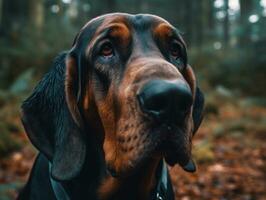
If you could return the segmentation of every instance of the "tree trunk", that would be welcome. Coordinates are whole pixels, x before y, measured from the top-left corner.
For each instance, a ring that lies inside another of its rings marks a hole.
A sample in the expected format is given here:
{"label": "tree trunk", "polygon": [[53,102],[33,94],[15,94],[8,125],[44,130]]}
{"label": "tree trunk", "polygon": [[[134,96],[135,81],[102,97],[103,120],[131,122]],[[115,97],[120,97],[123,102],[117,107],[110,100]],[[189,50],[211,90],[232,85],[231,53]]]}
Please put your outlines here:
{"label": "tree trunk", "polygon": [[245,46],[249,44],[250,44],[251,40],[250,39],[251,29],[251,25],[248,20],[249,16],[250,15],[253,8],[252,0],[240,0],[240,23],[242,30],[240,36],[240,42],[239,40],[240,46]]}
{"label": "tree trunk", "polygon": [[175,26],[176,24],[178,29],[179,27],[182,33],[183,29],[184,31],[185,24],[184,26],[185,22],[185,16],[186,18],[185,13],[186,12],[185,9],[186,9],[185,4],[185,0],[177,0],[179,1],[175,1],[175,2],[174,6],[173,6],[176,11],[175,14],[175,18],[172,20]]}
{"label": "tree trunk", "polygon": [[213,0],[208,0],[207,3],[207,8],[208,24],[208,28],[209,30],[213,30],[214,26],[214,11]]}
{"label": "tree trunk", "polygon": [[193,12],[192,6],[191,2],[192,4],[191,0],[187,0],[186,2],[185,0],[185,11],[186,9],[185,16],[185,25],[186,23],[185,31],[186,29],[185,34],[186,41],[188,42],[189,45],[193,40],[193,36],[192,27],[194,24],[195,23],[191,20],[193,20],[193,16],[192,12]]}
{"label": "tree trunk", "polygon": [[0,0],[0,30],[1,32],[2,22],[2,14],[3,14],[2,10],[3,0]]}
{"label": "tree trunk", "polygon": [[214,22],[215,24],[214,17],[214,11],[213,0],[206,0],[204,1],[203,2],[203,22],[204,38],[205,40],[205,37],[208,42],[213,41],[215,33],[214,28]]}
{"label": "tree trunk", "polygon": [[203,36],[203,13],[204,15],[203,10],[203,1],[196,0],[195,2],[194,0],[195,7],[194,12],[196,15],[196,22],[195,27],[196,29],[194,30],[195,34],[195,41],[197,46],[200,47],[202,46]]}
{"label": "tree trunk", "polygon": [[37,33],[41,33],[42,28],[44,23],[44,4],[43,0],[29,0],[29,19],[31,23],[31,24],[36,31]]}
{"label": "tree trunk", "polygon": [[144,8],[144,4],[143,0],[135,0],[135,11],[138,12],[143,12]]}
{"label": "tree trunk", "polygon": [[28,13],[27,12],[27,5],[24,1],[18,0],[2,0],[2,25],[1,23],[4,33],[4,35],[8,37],[14,44],[17,41],[23,28],[26,26]]}
{"label": "tree trunk", "polygon": [[116,4],[116,0],[106,0],[106,9],[105,9],[107,13],[115,12]]}
{"label": "tree trunk", "polygon": [[228,12],[229,8],[229,3],[228,1],[230,0],[224,0],[225,5],[224,12],[225,12],[225,16],[223,24],[224,36],[224,42],[225,46],[227,46],[229,41],[229,16]]}
{"label": "tree trunk", "polygon": [[240,21],[242,25],[247,23],[248,22],[248,18],[251,13],[253,5],[252,4],[252,0],[240,0]]}

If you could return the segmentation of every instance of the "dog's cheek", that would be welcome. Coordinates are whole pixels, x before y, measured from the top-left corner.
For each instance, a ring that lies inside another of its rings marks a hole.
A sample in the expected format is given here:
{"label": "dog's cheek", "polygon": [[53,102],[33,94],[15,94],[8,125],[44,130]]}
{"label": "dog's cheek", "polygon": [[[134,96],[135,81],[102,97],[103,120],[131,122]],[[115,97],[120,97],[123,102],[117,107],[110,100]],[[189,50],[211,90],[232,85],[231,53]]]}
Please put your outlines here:
{"label": "dog's cheek", "polygon": [[187,128],[188,132],[187,130],[188,137],[187,146],[188,154],[191,155],[192,148],[192,144],[193,136],[194,136],[193,134],[194,126],[192,114],[192,110],[188,120],[188,126]]}
{"label": "dog's cheek", "polygon": [[109,164],[115,160],[116,156],[114,142],[107,139],[105,139],[104,142],[103,147],[105,155],[105,159],[107,163],[108,164]]}
{"label": "dog's cheek", "polygon": [[193,122],[192,113],[191,113],[188,118],[187,120],[187,124],[184,142],[184,146],[186,154],[189,155],[190,158],[192,149],[193,131],[194,127]]}
{"label": "dog's cheek", "polygon": [[185,154],[190,155],[191,153],[192,142],[193,136],[193,132],[194,126],[193,122],[192,111],[191,111],[188,116],[186,120],[185,127],[184,126],[185,130],[184,141],[183,140],[184,144],[183,143],[184,147]]}
{"label": "dog's cheek", "polygon": [[192,140],[194,127],[193,119],[192,112],[192,108],[188,118],[187,127],[187,134],[189,135],[190,141]]}

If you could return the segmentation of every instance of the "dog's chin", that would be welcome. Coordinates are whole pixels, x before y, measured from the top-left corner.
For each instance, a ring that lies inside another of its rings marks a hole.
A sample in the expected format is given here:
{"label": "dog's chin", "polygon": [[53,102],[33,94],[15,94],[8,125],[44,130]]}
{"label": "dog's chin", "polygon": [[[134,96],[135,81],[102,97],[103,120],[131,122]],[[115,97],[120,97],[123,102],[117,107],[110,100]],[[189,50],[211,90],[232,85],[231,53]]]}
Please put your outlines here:
{"label": "dog's chin", "polygon": [[151,129],[145,134],[149,135],[149,142],[142,144],[145,148],[136,149],[135,156],[125,162],[124,162],[123,166],[119,169],[115,167],[109,166],[108,169],[110,173],[113,177],[119,177],[121,178],[131,176],[140,170],[142,170],[147,164],[160,159],[164,158],[168,165],[173,166],[178,164],[182,167],[188,163],[190,159],[190,146],[187,141],[186,134],[182,129],[177,127],[169,129],[169,127],[166,128],[164,125],[159,127]]}
{"label": "dog's chin", "polygon": [[167,131],[161,133],[162,135],[161,140],[156,150],[161,153],[168,165],[173,166],[177,164],[178,164],[183,167],[184,166],[188,163],[191,157],[191,150],[190,146],[188,133],[182,128],[175,126],[174,125],[171,129],[167,129]]}
{"label": "dog's chin", "polygon": [[133,176],[139,172],[150,164],[160,160],[162,157],[162,156],[158,154],[156,155],[153,153],[149,153],[143,152],[141,156],[139,158],[133,159],[128,161],[128,163],[118,170],[114,170],[115,168],[109,165],[107,167],[109,174],[115,178],[126,178],[132,176]]}
{"label": "dog's chin", "polygon": [[164,158],[168,165],[173,166],[177,164],[178,164],[183,167],[184,166],[189,162],[191,156],[187,153],[171,153],[167,152],[164,156]]}

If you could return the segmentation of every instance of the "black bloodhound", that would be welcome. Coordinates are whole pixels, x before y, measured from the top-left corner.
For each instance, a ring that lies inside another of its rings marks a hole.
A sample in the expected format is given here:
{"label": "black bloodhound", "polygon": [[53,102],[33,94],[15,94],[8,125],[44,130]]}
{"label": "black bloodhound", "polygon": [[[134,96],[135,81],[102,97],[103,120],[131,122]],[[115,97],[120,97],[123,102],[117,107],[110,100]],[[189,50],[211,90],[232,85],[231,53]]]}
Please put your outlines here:
{"label": "black bloodhound", "polygon": [[201,122],[204,98],[196,83],[195,76],[191,67],[187,62],[186,46],[177,29],[165,20],[157,16],[145,14],[132,15],[120,13],[114,13],[98,17],[88,22],[77,35],[70,50],[59,55],[55,60],[52,67],[39,83],[31,95],[22,105],[22,120],[26,131],[32,143],[40,152],[35,162],[28,182],[17,198],[21,200],[158,200],[174,200],[174,195],[167,168],[167,164],[171,166],[178,164],[186,171],[195,171],[195,165],[191,158],[191,141]]}

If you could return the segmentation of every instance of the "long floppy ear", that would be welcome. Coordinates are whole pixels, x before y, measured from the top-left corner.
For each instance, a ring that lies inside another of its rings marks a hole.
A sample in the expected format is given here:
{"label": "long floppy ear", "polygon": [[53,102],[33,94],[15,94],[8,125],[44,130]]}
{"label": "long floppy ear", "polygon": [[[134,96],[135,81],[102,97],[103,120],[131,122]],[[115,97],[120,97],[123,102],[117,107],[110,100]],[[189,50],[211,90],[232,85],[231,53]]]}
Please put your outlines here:
{"label": "long floppy ear", "polygon": [[190,85],[193,91],[192,91],[194,95],[194,101],[192,114],[193,120],[194,125],[193,134],[195,134],[199,127],[201,123],[203,118],[204,100],[204,96],[197,84],[197,83],[192,67],[189,65],[187,65],[184,75],[186,79]]}
{"label": "long floppy ear", "polygon": [[192,117],[193,115],[194,127],[193,134],[195,134],[199,127],[203,119],[204,100],[204,96],[200,89],[198,88],[200,87],[196,87],[196,91],[194,103]]}
{"label": "long floppy ear", "polygon": [[[51,173],[53,178],[57,180],[69,180],[75,177],[79,174],[85,160],[86,148],[84,134],[79,126],[80,119],[77,108],[73,106],[76,103],[74,99],[77,93],[78,85],[76,82],[78,78],[69,78],[76,73],[73,69],[77,66],[74,66],[74,62],[67,62],[69,66],[66,67],[67,53],[63,53],[56,58],[52,68],[43,78],[36,87],[32,95],[22,104],[22,121],[26,131],[32,143],[36,146],[38,150],[46,156],[52,164],[52,169]],[[71,69],[73,73],[67,73],[67,67]],[[72,106],[66,105],[70,100]],[[73,113],[75,113],[75,120],[73,117]],[[67,74],[67,79],[65,78],[65,74]],[[68,101],[66,100],[66,96],[68,96]],[[68,88],[66,92],[64,88]]]}

